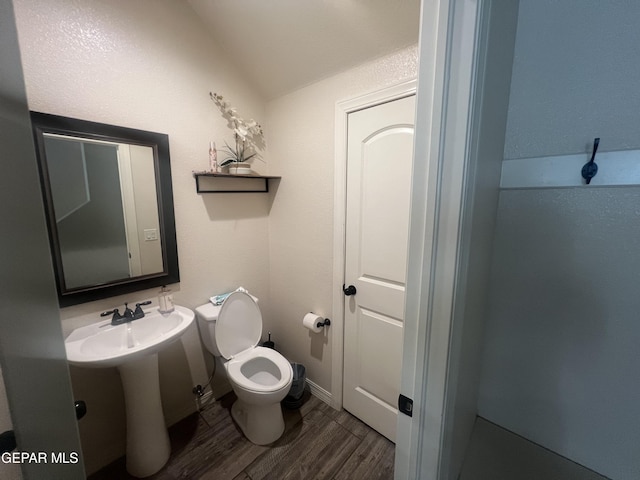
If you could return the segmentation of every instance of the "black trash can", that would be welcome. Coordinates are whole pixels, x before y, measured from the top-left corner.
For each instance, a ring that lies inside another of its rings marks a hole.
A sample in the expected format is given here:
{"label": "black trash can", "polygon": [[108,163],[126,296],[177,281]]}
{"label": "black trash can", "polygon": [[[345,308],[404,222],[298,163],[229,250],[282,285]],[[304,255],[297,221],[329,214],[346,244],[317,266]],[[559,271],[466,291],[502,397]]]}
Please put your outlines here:
{"label": "black trash can", "polygon": [[304,365],[292,362],[291,364],[293,371],[293,380],[288,394],[282,402],[284,407],[290,409],[299,409],[303,403],[303,397],[306,381],[306,370]]}

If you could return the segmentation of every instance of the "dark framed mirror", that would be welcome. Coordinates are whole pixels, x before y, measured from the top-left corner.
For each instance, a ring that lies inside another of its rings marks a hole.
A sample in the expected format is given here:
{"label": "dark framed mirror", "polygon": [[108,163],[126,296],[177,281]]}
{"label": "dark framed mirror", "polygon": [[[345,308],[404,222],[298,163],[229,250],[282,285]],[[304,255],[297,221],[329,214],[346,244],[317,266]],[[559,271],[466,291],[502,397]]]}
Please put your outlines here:
{"label": "dark framed mirror", "polygon": [[30,112],[38,160],[60,306],[65,307],[144,289],[179,282],[179,275],[168,136],[163,134],[76,119],[38,112]]}

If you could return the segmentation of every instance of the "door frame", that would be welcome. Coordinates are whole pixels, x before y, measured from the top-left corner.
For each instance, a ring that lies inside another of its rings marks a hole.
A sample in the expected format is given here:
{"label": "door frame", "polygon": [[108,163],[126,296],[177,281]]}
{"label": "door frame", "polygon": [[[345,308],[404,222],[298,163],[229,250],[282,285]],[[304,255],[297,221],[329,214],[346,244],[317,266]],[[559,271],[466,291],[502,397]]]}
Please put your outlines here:
{"label": "door frame", "polygon": [[466,283],[466,271],[461,266],[463,252],[467,241],[463,236],[463,223],[470,208],[468,192],[472,188],[470,175],[477,160],[476,143],[480,126],[476,116],[481,106],[476,92],[480,86],[487,46],[485,35],[489,26],[485,16],[493,0],[439,0],[432,2],[422,0],[419,81],[418,89],[409,255],[415,262],[409,262],[405,308],[405,327],[401,392],[413,400],[413,416],[399,415],[394,475],[396,479],[411,479],[438,480],[448,478],[442,464],[450,446],[443,443],[446,431],[452,429],[455,413],[450,411],[449,396],[457,381],[451,371],[451,347],[459,288]]}
{"label": "door frame", "polygon": [[6,225],[12,225],[11,234],[0,237],[0,248],[7,253],[0,276],[3,287],[0,321],[0,361],[9,408],[19,452],[44,452],[50,459],[52,453],[63,454],[68,460],[73,452],[79,455],[77,463],[27,462],[19,464],[25,479],[46,479],[63,478],[71,480],[86,478],[68,364],[66,357],[42,198],[39,177],[21,61],[12,0],[0,0],[0,61],[4,68],[0,86],[0,129],[0,146],[5,153],[0,202],[0,220]]}
{"label": "door frame", "polygon": [[346,194],[347,138],[348,115],[354,112],[411,96],[416,94],[417,80],[412,79],[404,82],[353,98],[337,102],[335,110],[335,151],[334,174],[334,195],[333,286],[332,310],[333,314],[331,331],[332,343],[331,407],[342,410],[343,400],[344,333],[344,295],[341,290],[345,279]]}
{"label": "door frame", "polygon": [[138,226],[137,215],[135,207],[135,191],[131,166],[131,159],[129,145],[123,144],[117,144],[117,155],[118,171],[121,188],[121,196],[124,220],[125,236],[127,246],[129,269],[129,275],[132,277],[142,275],[142,270],[139,239],[138,238]]}

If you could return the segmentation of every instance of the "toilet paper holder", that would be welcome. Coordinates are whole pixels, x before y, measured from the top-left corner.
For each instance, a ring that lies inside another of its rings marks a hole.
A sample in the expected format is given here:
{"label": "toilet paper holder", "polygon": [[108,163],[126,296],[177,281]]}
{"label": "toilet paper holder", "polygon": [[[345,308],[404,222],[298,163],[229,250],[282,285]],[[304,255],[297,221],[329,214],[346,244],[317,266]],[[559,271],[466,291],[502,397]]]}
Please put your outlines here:
{"label": "toilet paper holder", "polygon": [[325,318],[323,322],[318,321],[316,325],[318,328],[326,326],[330,326],[331,324],[331,323],[330,319],[326,318]]}

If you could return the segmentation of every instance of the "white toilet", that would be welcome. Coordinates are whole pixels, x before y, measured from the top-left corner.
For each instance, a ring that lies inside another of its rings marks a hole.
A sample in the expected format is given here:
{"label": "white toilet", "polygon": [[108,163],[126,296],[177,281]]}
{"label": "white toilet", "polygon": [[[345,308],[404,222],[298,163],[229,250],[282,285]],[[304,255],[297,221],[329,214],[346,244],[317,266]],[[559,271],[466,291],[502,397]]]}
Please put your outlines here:
{"label": "white toilet", "polygon": [[280,403],[288,393],[294,376],[291,365],[283,356],[273,349],[257,346],[262,334],[262,316],[254,297],[242,291],[237,291],[230,294],[219,307],[210,303],[196,308],[198,323],[203,343],[212,354],[226,359],[224,366],[229,380],[238,398],[232,406],[231,414],[247,438],[254,444],[263,445],[271,443],[278,439],[284,431],[284,423]]}

